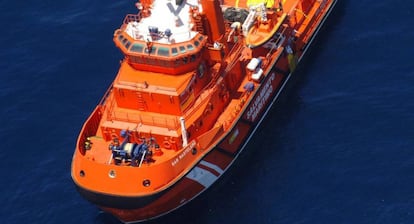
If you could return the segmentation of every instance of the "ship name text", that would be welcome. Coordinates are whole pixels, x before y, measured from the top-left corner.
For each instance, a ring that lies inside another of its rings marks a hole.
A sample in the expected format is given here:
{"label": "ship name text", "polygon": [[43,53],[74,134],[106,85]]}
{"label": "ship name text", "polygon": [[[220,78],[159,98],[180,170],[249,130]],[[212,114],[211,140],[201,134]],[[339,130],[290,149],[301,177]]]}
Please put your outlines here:
{"label": "ship name text", "polygon": [[254,101],[248,110],[246,116],[247,119],[253,122],[255,121],[259,113],[262,109],[272,94],[273,90],[274,91],[272,83],[275,78],[275,73],[271,73],[270,77],[269,78],[264,85],[256,97]]}
{"label": "ship name text", "polygon": [[171,161],[171,165],[173,166],[177,165],[179,161],[183,159],[191,150],[195,147],[196,143],[197,142],[193,141],[189,143],[177,157]]}

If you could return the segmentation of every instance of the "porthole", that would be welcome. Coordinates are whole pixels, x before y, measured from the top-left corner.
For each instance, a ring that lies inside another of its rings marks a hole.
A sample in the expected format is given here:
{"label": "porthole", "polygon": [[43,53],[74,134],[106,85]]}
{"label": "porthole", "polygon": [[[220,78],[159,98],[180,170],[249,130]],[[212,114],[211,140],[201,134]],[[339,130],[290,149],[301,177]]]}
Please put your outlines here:
{"label": "porthole", "polygon": [[143,181],[143,186],[145,187],[149,187],[150,185],[150,180],[146,179]]}
{"label": "porthole", "polygon": [[116,172],[114,170],[110,170],[108,174],[110,178],[115,178],[116,176]]}

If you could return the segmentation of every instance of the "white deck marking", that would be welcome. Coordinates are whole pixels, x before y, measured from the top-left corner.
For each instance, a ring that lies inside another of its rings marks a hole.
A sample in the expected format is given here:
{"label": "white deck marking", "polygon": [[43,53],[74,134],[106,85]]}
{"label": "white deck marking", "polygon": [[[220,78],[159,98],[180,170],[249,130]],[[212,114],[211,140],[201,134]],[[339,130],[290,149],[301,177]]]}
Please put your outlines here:
{"label": "white deck marking", "polygon": [[201,162],[200,160],[200,164],[210,168],[214,170],[220,174],[220,175],[223,174],[224,171],[218,166],[212,163],[202,160]]}
{"label": "white deck marking", "polygon": [[186,175],[186,177],[192,180],[197,182],[207,188],[211,185],[216,181],[218,177],[209,171],[206,170],[196,166]]}

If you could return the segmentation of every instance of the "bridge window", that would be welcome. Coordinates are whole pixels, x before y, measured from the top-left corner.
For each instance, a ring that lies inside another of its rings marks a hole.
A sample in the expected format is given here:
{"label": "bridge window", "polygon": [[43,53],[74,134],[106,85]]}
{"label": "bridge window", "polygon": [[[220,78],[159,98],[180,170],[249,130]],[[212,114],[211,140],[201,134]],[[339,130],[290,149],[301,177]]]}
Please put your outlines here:
{"label": "bridge window", "polygon": [[188,60],[188,57],[183,57],[182,60],[184,64],[187,64]]}
{"label": "bridge window", "polygon": [[149,54],[156,52],[157,48],[157,47],[152,46],[150,50],[147,48],[145,48],[145,52],[147,53],[151,53]]}
{"label": "bridge window", "polygon": [[127,50],[129,47],[130,47],[131,43],[129,40],[122,35],[120,35],[119,34],[118,39]]}
{"label": "bridge window", "polygon": [[192,44],[188,44],[187,47],[187,48],[189,51],[194,50],[194,46]]}
{"label": "bridge window", "polygon": [[197,48],[200,44],[200,42],[196,40],[195,42],[194,40],[194,44]]}
{"label": "bridge window", "polygon": [[160,56],[166,56],[166,57],[170,56],[169,48],[163,47],[159,47],[158,50],[157,54]]}
{"label": "bridge window", "polygon": [[179,48],[181,53],[185,53],[186,51],[185,47],[184,46],[180,46]]}
{"label": "bridge window", "polygon": [[196,60],[196,54],[195,56],[194,54],[190,56],[190,61],[192,62]]}
{"label": "bridge window", "polygon": [[144,45],[142,44],[133,44],[130,50],[131,51],[135,52],[142,53],[143,49],[144,49]]}
{"label": "bridge window", "polygon": [[128,42],[125,44],[126,49],[128,49],[130,46],[131,45],[130,41],[126,41]]}
{"label": "bridge window", "polygon": [[178,52],[177,47],[176,49],[175,47],[171,49],[172,53],[172,56],[174,56],[178,55]]}

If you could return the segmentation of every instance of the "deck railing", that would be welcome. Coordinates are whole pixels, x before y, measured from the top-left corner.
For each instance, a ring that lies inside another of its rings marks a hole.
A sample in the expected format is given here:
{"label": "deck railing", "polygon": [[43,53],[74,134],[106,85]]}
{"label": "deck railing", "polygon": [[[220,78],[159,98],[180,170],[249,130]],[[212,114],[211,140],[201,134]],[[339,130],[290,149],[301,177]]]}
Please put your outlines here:
{"label": "deck railing", "polygon": [[85,152],[84,142],[87,140],[88,137],[95,136],[99,127],[99,125],[103,112],[103,110],[102,105],[98,105],[97,107],[89,117],[82,127],[81,134],[79,135],[77,144],[80,151],[84,156]]}
{"label": "deck railing", "polygon": [[164,127],[170,130],[178,129],[180,125],[178,119],[175,118],[177,117],[172,117],[168,118],[160,116],[146,115],[140,114],[139,112],[135,113],[118,111],[110,110],[109,116],[109,120],[113,120],[127,122],[137,124],[148,125],[158,127]]}

